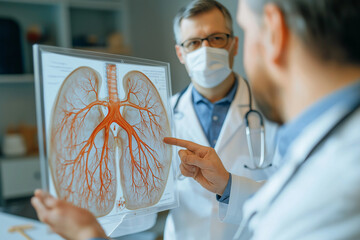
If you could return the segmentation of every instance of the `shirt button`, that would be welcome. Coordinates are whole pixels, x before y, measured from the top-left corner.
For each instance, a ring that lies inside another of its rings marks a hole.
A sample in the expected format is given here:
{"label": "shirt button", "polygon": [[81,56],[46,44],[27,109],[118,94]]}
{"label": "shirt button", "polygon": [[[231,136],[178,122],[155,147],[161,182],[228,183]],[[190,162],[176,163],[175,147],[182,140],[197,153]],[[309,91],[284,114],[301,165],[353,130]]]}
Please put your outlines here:
{"label": "shirt button", "polygon": [[213,140],[213,145],[216,145],[217,140]]}
{"label": "shirt button", "polygon": [[212,121],[217,121],[218,120],[218,116],[214,115],[212,119],[214,120]]}

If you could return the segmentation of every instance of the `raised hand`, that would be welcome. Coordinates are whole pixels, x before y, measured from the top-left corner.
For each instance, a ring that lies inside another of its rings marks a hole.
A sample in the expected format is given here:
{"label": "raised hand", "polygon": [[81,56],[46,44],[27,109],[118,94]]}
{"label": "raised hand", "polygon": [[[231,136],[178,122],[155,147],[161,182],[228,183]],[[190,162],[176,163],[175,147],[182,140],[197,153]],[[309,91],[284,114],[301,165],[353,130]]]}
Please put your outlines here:
{"label": "raised hand", "polygon": [[107,239],[107,236],[94,216],[94,215],[87,210],[77,207],[70,203],[62,200],[57,199],[42,190],[36,190],[34,197],[30,200],[37,213],[39,219],[50,226],[53,231],[66,239],[73,240],[87,240],[91,238],[102,238]]}

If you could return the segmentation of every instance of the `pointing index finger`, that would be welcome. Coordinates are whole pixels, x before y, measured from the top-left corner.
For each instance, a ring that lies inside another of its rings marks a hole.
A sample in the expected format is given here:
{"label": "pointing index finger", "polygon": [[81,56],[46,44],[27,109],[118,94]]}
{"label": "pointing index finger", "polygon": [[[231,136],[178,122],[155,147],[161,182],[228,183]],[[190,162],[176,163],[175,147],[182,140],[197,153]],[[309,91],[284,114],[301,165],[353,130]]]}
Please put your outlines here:
{"label": "pointing index finger", "polygon": [[186,148],[191,151],[194,152],[202,148],[202,146],[197,144],[190,141],[188,141],[176,138],[166,137],[165,137],[163,141],[167,144],[173,145]]}

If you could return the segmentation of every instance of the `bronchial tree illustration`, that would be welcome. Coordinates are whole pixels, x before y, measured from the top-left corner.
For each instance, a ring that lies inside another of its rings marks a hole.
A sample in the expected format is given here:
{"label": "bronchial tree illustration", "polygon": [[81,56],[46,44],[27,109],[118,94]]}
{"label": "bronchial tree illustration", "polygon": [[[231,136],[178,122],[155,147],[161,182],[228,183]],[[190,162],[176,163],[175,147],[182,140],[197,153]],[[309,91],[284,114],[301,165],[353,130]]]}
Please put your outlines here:
{"label": "bronchial tree illustration", "polygon": [[[162,138],[171,134],[165,107],[155,86],[144,74],[138,71],[131,71],[124,76],[122,84],[125,95],[124,99],[119,99],[116,65],[106,64],[108,99],[99,99],[99,93],[101,86],[101,77],[94,69],[87,67],[80,67],[75,70],[66,78],[61,87],[54,105],[51,123],[49,162],[53,180],[58,197],[74,203],[75,205],[89,209],[97,216],[103,216],[108,214],[114,206],[117,188],[117,174],[120,174],[121,184],[125,200],[125,207],[132,210],[150,206],[156,204],[160,199],[164,191],[171,163],[171,148],[163,143]],[[116,154],[120,154],[120,161],[116,163]]]}

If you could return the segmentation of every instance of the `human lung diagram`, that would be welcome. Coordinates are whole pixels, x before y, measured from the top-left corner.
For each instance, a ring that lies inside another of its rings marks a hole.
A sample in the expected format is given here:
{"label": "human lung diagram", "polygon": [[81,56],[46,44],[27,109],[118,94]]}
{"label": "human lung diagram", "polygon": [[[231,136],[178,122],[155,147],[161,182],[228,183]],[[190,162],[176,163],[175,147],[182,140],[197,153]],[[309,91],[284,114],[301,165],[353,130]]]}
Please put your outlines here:
{"label": "human lung diagram", "polygon": [[52,112],[49,161],[53,181],[58,197],[71,202],[78,206],[88,209],[98,217],[108,215],[116,203],[116,196],[120,183],[126,209],[132,210],[152,206],[159,201],[165,189],[171,163],[171,148],[163,143],[163,137],[171,135],[169,122],[164,105],[156,88],[146,75],[138,71],[130,71],[122,78],[122,86],[125,93],[124,99],[119,99],[118,88],[117,69],[115,64],[106,64],[106,75],[108,98],[102,100],[99,96],[102,79],[98,72],[88,67],[79,67],[67,76],[58,93]]}

